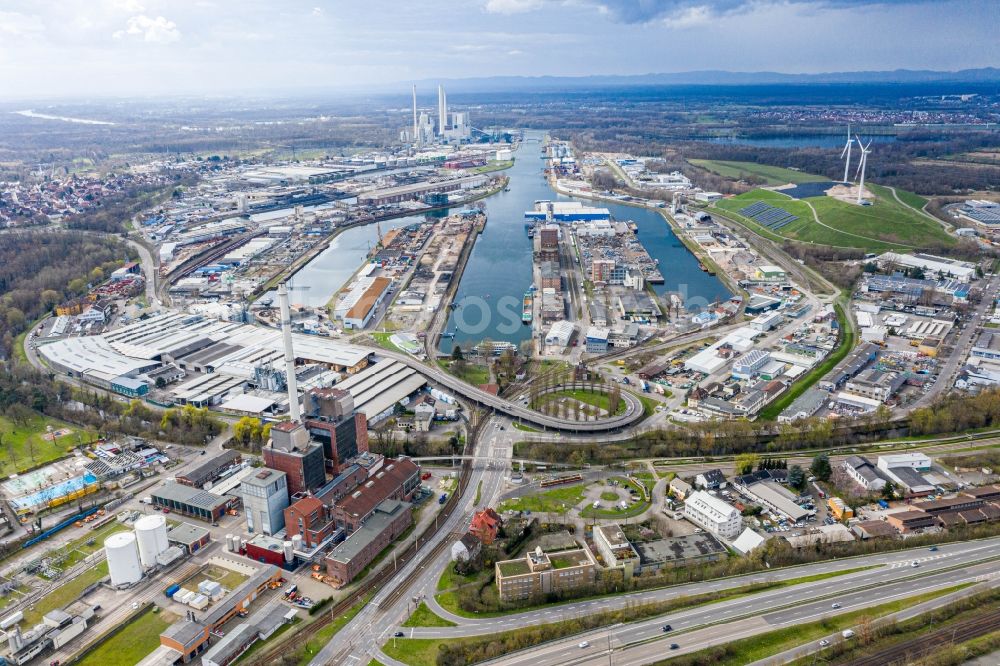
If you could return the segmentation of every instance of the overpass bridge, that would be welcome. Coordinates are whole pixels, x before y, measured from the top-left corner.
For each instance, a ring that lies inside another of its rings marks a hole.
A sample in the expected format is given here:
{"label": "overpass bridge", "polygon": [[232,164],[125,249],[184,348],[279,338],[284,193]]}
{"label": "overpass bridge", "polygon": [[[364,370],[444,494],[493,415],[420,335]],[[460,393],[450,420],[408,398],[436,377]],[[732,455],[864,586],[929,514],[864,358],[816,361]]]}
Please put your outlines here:
{"label": "overpass bridge", "polygon": [[492,394],[469,384],[461,380],[440,368],[424,364],[407,354],[379,348],[377,356],[392,359],[413,368],[424,376],[431,382],[447,388],[450,391],[477,405],[506,415],[521,422],[536,426],[544,430],[553,430],[572,433],[594,433],[619,431],[633,426],[644,417],[643,403],[634,395],[626,391],[621,392],[621,398],[626,407],[623,413],[591,421],[577,421],[543,414],[520,404]]}

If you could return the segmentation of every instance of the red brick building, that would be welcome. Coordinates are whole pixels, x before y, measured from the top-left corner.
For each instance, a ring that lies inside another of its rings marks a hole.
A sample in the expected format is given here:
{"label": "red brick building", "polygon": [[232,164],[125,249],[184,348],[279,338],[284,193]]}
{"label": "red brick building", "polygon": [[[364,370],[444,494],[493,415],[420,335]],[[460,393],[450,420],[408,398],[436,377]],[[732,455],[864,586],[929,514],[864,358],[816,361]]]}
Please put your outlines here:
{"label": "red brick building", "polygon": [[310,441],[309,432],[302,424],[294,422],[281,422],[273,426],[271,432],[271,441],[261,450],[266,467],[286,472],[289,497],[322,487],[326,482],[324,452],[321,446]]}
{"label": "red brick building", "polygon": [[397,500],[408,501],[420,484],[419,467],[409,458],[401,458],[393,461],[389,461],[363,484],[333,506],[333,517],[338,527],[343,527],[350,532],[358,530],[372,515],[380,504],[386,500]]}
{"label": "red brick building", "polygon": [[501,517],[491,508],[486,509],[475,513],[472,519],[469,532],[478,537],[481,542],[486,545],[492,544],[495,540],[500,526],[502,522]]}
{"label": "red brick building", "polygon": [[310,496],[299,500],[284,510],[286,531],[289,537],[299,534],[303,537],[304,544],[310,548],[317,546],[334,533],[335,524],[326,505],[318,498]]}
{"label": "red brick building", "polygon": [[366,523],[335,548],[326,559],[327,573],[345,584],[351,581],[387,547],[413,523],[411,507],[409,503],[396,500],[385,500],[375,507]]}

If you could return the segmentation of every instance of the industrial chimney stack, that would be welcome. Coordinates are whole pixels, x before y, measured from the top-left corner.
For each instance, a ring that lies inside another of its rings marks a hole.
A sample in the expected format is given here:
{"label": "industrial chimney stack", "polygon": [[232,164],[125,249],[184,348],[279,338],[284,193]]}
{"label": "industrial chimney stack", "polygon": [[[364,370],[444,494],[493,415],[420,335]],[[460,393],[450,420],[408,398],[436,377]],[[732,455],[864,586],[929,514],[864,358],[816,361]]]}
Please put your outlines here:
{"label": "industrial chimney stack", "polygon": [[292,422],[300,422],[300,409],[296,376],[295,371],[295,358],[293,353],[289,302],[287,285],[283,281],[278,288],[282,336],[284,345],[284,353],[286,368],[286,380],[289,402],[289,414]]}

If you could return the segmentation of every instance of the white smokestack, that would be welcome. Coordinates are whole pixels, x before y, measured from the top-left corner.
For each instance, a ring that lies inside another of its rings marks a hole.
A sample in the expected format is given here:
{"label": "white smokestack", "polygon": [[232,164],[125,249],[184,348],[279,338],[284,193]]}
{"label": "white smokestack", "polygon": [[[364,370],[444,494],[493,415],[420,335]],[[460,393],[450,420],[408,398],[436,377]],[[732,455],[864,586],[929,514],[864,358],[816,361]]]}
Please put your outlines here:
{"label": "white smokestack", "polygon": [[289,402],[289,413],[292,421],[300,422],[300,409],[295,371],[295,360],[293,352],[291,330],[290,311],[287,286],[283,281],[278,288],[278,293],[280,309],[281,327],[284,346],[284,353],[286,368],[286,379]]}
{"label": "white smokestack", "polygon": [[445,126],[446,128],[447,112],[446,95],[443,86],[439,85],[438,91],[439,95],[438,106],[439,116],[438,129],[438,133],[440,136],[444,136]]}
{"label": "white smokestack", "polygon": [[420,145],[420,139],[418,133],[417,97],[416,92],[416,86],[413,84],[412,93],[412,108],[413,134],[412,138],[415,145]]}

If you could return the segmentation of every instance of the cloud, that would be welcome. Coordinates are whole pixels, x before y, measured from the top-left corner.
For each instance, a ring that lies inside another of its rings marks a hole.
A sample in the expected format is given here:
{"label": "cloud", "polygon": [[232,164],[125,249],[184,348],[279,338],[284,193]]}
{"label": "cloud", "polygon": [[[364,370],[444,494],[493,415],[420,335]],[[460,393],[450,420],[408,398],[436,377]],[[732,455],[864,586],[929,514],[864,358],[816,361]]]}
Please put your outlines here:
{"label": "cloud", "polygon": [[323,14],[323,9],[320,7],[314,7],[311,12],[313,16],[322,16]]}
{"label": "cloud", "polygon": [[115,39],[120,40],[130,37],[140,37],[145,43],[168,44],[178,41],[182,36],[175,23],[161,16],[153,18],[143,14],[130,17],[127,22],[125,29],[116,31],[113,35]]}
{"label": "cloud", "polygon": [[486,12],[504,14],[523,13],[539,9],[546,5],[572,5],[589,7],[619,23],[640,24],[662,21],[672,27],[690,27],[703,24],[715,18],[752,11],[758,8],[779,5],[801,5],[819,9],[829,9],[883,5],[901,5],[928,4],[935,0],[486,0]]}
{"label": "cloud", "polygon": [[524,13],[536,10],[540,8],[545,4],[545,0],[487,0],[485,8],[488,13],[501,14],[506,15]]}
{"label": "cloud", "polygon": [[15,12],[6,12],[0,11],[0,36],[20,37],[44,31],[44,26],[39,17]]}

